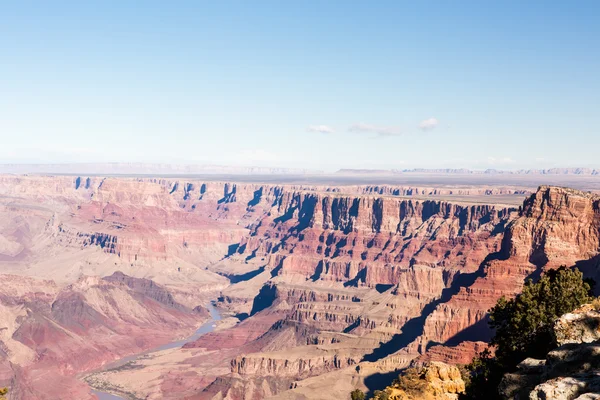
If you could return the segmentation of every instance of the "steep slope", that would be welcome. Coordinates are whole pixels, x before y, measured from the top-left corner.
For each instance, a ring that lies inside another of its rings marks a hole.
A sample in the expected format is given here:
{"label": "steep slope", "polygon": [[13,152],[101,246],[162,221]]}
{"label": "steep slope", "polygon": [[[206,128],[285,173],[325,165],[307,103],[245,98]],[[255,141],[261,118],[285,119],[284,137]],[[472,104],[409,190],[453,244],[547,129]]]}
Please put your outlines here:
{"label": "steep slope", "polygon": [[[546,268],[577,264],[590,276],[598,275],[599,231],[599,198],[592,194],[554,187],[542,187],[517,209],[497,201],[508,188],[444,188],[377,186],[278,185],[142,178],[12,177],[0,177],[0,254],[3,271],[22,276],[10,280],[3,305],[8,328],[3,339],[11,351],[0,366],[0,377],[23,376],[22,382],[38,382],[42,370],[57,364],[66,378],[63,390],[84,390],[68,377],[99,364],[114,358],[181,334],[203,318],[191,310],[214,299],[225,316],[215,331],[179,349],[175,349],[140,360],[134,368],[110,373],[104,377],[124,385],[137,382],[150,369],[153,383],[129,391],[150,398],[218,398],[313,397],[318,393],[330,398],[345,396],[354,387],[374,389],[402,367],[431,361],[466,362],[490,336],[485,320],[487,311],[501,295],[518,294],[526,277],[536,277]],[[18,285],[35,286],[25,275],[34,275],[55,280],[44,289],[26,289],[31,298],[23,299]],[[480,204],[480,195],[496,199],[495,204]],[[104,347],[89,337],[107,341]],[[336,388],[324,393],[333,380]]]}
{"label": "steep slope", "polygon": [[[498,238],[511,213],[510,209],[486,205],[462,205],[439,201],[402,200],[372,197],[349,197],[293,192],[284,195],[267,216],[254,226],[248,240],[240,244],[240,253],[268,257],[268,267],[277,270],[278,275],[297,274],[306,278],[358,283],[373,287],[377,285],[396,285],[401,283],[403,272],[416,265],[440,267],[440,280],[447,284],[452,281],[457,273],[466,273],[475,271],[487,254],[496,250],[499,243]],[[442,276],[442,269],[447,273]]]}
{"label": "steep slope", "polygon": [[0,291],[1,324],[9,328],[3,330],[1,338],[2,354],[1,358],[7,374],[3,378],[2,384],[10,386],[13,398],[41,399],[56,398],[91,398],[90,389],[76,379],[76,374],[93,369],[129,354],[135,353],[169,341],[177,337],[190,334],[208,315],[205,309],[191,310],[175,302],[169,292],[150,281],[129,277],[123,274],[115,274],[106,278],[86,277],[67,287],[60,289],[52,282],[8,275],[3,275]]}
{"label": "steep slope", "polygon": [[[406,314],[407,304],[405,300],[387,315],[403,316],[391,330],[399,333],[373,351],[374,357],[366,356],[356,368],[358,372],[347,374],[352,368],[341,366],[335,379],[345,380],[349,384],[362,376],[369,388],[377,387],[382,381],[376,375],[408,365],[414,357],[452,362],[466,362],[481,346],[476,342],[488,340],[490,335],[485,318],[489,309],[501,295],[512,296],[519,292],[527,277],[536,278],[544,269],[567,265],[578,265],[590,276],[598,275],[599,231],[599,196],[574,190],[554,187],[542,187],[525,201],[519,215],[507,224],[505,235],[499,234],[500,247],[492,248],[478,260],[480,264],[464,262],[460,265],[473,267],[467,270],[462,279],[456,278],[457,287],[440,285],[436,288],[438,296],[427,297],[428,280],[411,280],[417,284],[413,293],[419,293],[424,301],[412,309],[422,314]],[[323,219],[309,218],[304,227],[293,223],[284,229],[276,229],[282,221],[274,221],[270,226],[277,234],[268,234],[266,227],[263,242],[252,235],[248,243],[260,243],[253,248],[269,249],[271,238],[284,242],[276,252],[280,260],[274,270],[277,276],[274,281],[288,274],[318,281],[345,280],[346,285],[377,286],[379,280],[385,282],[385,274],[371,281],[368,275],[314,276],[315,266],[322,260],[327,264],[327,242],[323,239],[316,245],[303,242],[312,237],[330,237],[328,232],[314,235],[310,231],[316,227],[336,227],[334,218],[330,223],[325,210]],[[366,219],[357,218],[360,213],[336,220],[352,226],[346,236],[356,235],[348,243],[361,245],[360,235],[372,235],[371,240],[378,235],[381,228],[369,212]],[[305,384],[292,389],[287,397],[304,396],[322,385],[319,377],[304,380]],[[346,331],[370,335],[379,328],[357,329],[378,307],[372,306],[360,311],[361,323]],[[399,295],[406,299],[411,297],[410,286],[399,285],[382,295],[390,294]],[[299,257],[302,253],[303,268],[286,268],[285,257]],[[425,247],[434,248],[444,235],[427,236]],[[409,250],[411,241],[418,240],[421,227],[411,228],[409,244],[402,247]],[[413,254],[408,265],[415,270],[420,261],[418,252]],[[376,256],[370,259],[361,253],[361,260],[370,267],[380,259]],[[341,248],[332,258],[346,257],[350,263],[353,257]],[[430,264],[442,269],[446,265],[442,257]],[[443,232],[443,226],[453,224],[444,217],[436,232]],[[303,214],[303,206],[298,201],[298,222]],[[306,321],[321,321],[317,314],[312,314]],[[397,226],[393,215],[383,219]],[[398,257],[391,262],[401,264],[404,258]],[[476,234],[465,229],[465,236]],[[342,314],[353,315],[349,308]],[[391,265],[383,265],[382,270],[390,269]],[[398,279],[397,270],[390,275]],[[332,330],[340,330],[339,326],[331,326]],[[256,356],[261,361],[262,353]],[[311,258],[315,252],[319,257]],[[295,303],[297,308],[303,303]]]}
{"label": "steep slope", "polygon": [[470,287],[464,288],[449,301],[439,305],[426,321],[423,342],[446,343],[455,343],[462,340],[487,339],[487,324],[479,322],[484,320],[486,313],[502,295],[512,296],[520,291],[526,278],[536,278],[545,269],[566,266],[578,265],[588,277],[597,278],[600,271],[598,267],[598,254],[600,254],[600,197],[589,193],[558,187],[540,187],[538,191],[525,201],[520,215],[508,226],[500,251],[492,255],[491,259],[485,266],[483,276],[479,277]]}
{"label": "steep slope", "polygon": [[[436,201],[403,200],[366,197],[348,197],[297,192],[285,193],[259,223],[251,226],[251,234],[229,258],[262,259],[265,264],[255,279],[270,272],[270,279],[256,295],[249,318],[232,329],[243,331],[277,309],[279,320],[262,327],[264,334],[249,342],[235,342],[231,336],[222,342],[241,346],[231,362],[231,375],[220,377],[194,398],[207,399],[217,396],[258,399],[274,395],[290,386],[332,372],[355,368],[367,361],[377,361],[411,343],[394,343],[399,331],[405,331],[415,339],[418,335],[415,322],[420,320],[425,308],[456,290],[455,286],[474,278],[488,254],[499,250],[503,229],[515,213],[511,209],[488,206],[459,205]],[[209,335],[185,347],[212,349],[209,339],[228,335],[226,331]],[[410,354],[405,357],[408,362],[415,356]],[[412,320],[410,329],[404,328]]]}

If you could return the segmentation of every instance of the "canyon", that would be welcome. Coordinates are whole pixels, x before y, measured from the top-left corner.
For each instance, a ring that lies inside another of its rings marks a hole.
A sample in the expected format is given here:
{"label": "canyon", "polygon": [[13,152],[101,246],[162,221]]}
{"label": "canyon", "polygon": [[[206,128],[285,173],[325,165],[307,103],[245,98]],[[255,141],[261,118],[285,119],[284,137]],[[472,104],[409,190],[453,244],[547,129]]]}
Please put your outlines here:
{"label": "canyon", "polygon": [[[387,386],[402,368],[440,363],[464,364],[485,347],[491,333],[487,325],[487,312],[500,296],[515,296],[529,277],[534,279],[546,269],[576,265],[589,277],[600,279],[600,202],[594,173],[568,172],[584,176],[575,190],[552,185],[532,186],[529,180],[480,173],[473,184],[430,180],[363,184],[363,180],[336,182],[318,179],[309,182],[280,178],[263,181],[252,177],[224,180],[189,177],[46,175],[0,175],[0,368],[0,386],[10,387],[10,399],[94,399],[90,385],[132,399],[346,399],[354,388],[370,393]],[[211,331],[178,347],[147,351],[190,336],[211,318],[206,306],[212,302],[222,316]],[[115,361],[140,353],[144,354],[116,367]]]}

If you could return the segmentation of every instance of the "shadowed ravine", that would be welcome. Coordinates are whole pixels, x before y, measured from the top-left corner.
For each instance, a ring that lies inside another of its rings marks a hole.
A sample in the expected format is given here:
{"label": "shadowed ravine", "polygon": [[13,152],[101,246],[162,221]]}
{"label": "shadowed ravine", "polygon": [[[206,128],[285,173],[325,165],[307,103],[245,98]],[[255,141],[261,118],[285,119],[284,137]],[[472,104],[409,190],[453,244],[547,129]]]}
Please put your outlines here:
{"label": "shadowed ravine", "polygon": [[374,362],[386,357],[402,349],[422,335],[426,319],[440,304],[448,302],[451,298],[459,292],[461,288],[470,286],[474,283],[476,279],[483,276],[485,265],[491,261],[500,258],[500,253],[494,253],[487,256],[480,265],[477,271],[460,275],[452,282],[451,286],[443,290],[441,296],[428,304],[423,309],[420,315],[406,322],[402,328],[402,332],[393,336],[390,341],[383,343],[370,354],[365,355],[362,361],[367,361]]}
{"label": "shadowed ravine", "polygon": [[[402,332],[393,336],[388,342],[383,343],[371,353],[364,356],[363,361],[375,362],[384,358],[394,353],[407,346],[423,334],[426,319],[435,310],[437,306],[448,301],[459,292],[462,287],[468,287],[472,285],[476,279],[483,276],[486,264],[493,260],[500,259],[501,253],[492,253],[486,257],[476,272],[459,275],[449,288],[444,289],[440,297],[425,306],[420,315],[406,322],[402,328]],[[373,395],[374,390],[381,389],[388,383],[398,375],[398,370],[385,373],[377,373],[370,376],[365,379],[365,385],[368,389],[368,395]],[[431,343],[427,346],[429,347],[435,343]]]}
{"label": "shadowed ravine", "polygon": [[[142,356],[152,353],[169,349],[180,348],[185,344],[193,341],[204,335],[213,331],[215,327],[215,322],[220,320],[221,317],[218,311],[211,302],[206,306],[210,313],[211,319],[202,325],[195,331],[193,335],[185,339],[168,343],[142,353],[135,354],[118,360],[105,366],[102,370],[107,370],[117,368],[137,359]],[[108,392],[92,389],[92,393],[96,395],[99,400],[126,400],[126,398]]]}

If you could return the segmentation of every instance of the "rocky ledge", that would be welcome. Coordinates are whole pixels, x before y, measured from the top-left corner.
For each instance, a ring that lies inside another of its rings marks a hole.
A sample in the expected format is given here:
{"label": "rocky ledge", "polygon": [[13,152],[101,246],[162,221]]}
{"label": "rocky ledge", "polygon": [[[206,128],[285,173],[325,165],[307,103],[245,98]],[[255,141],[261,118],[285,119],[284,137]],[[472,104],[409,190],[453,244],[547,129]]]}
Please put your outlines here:
{"label": "rocky ledge", "polygon": [[461,376],[460,370],[455,366],[451,366],[441,362],[429,362],[418,368],[414,368],[410,369],[391,385],[382,391],[375,393],[374,400],[381,400],[385,399],[398,400],[424,399],[425,400],[454,400],[458,399],[460,394],[465,392],[465,383]]}
{"label": "rocky ledge", "polygon": [[554,329],[556,337],[560,347],[548,353],[545,360],[539,360],[528,358],[519,364],[516,372],[505,375],[500,387],[500,393],[504,399],[525,400],[583,400],[600,399],[600,304],[587,304],[576,310],[561,317],[556,323]]}

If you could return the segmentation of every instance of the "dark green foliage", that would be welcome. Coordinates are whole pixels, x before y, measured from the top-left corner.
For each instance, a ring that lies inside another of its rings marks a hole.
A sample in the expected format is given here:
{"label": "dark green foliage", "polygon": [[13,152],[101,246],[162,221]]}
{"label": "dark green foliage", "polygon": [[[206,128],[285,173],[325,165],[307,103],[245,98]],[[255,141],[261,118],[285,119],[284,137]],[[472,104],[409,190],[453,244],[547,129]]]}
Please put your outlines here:
{"label": "dark green foliage", "polygon": [[493,358],[489,351],[482,352],[467,368],[470,372],[470,381],[467,385],[467,399],[480,399],[485,394],[488,400],[496,398],[496,390],[504,373],[513,371],[518,363],[528,357],[545,358],[546,354],[557,346],[552,327],[557,318],[592,300],[590,294],[592,286],[588,281],[583,279],[583,275],[579,270],[562,267],[556,270],[552,270],[543,275],[536,284],[530,280],[526,283],[521,294],[510,300],[502,297],[490,311],[490,326],[496,330],[491,343],[497,349]]}
{"label": "dark green foliage", "polygon": [[427,383],[416,368],[408,368],[399,378],[395,380],[393,384],[400,389],[404,390],[407,394],[414,395],[423,395],[426,391],[428,386]]}
{"label": "dark green foliage", "polygon": [[361,391],[362,390],[356,389],[350,393],[351,400],[365,400],[366,396],[364,395],[366,394]]}
{"label": "dark green foliage", "polygon": [[595,288],[596,286],[596,282],[591,278],[584,278],[583,281],[589,285],[590,289],[588,293],[590,297],[594,297]]}
{"label": "dark green foliage", "polygon": [[500,397],[495,389],[499,386],[502,377],[504,372],[496,358],[491,355],[490,351],[486,349],[477,356],[473,360],[461,373],[465,382],[466,394],[461,395],[461,399],[477,400],[482,399],[491,400],[500,399]]}
{"label": "dark green foliage", "polygon": [[389,400],[389,395],[388,393],[384,391],[376,390],[374,393],[374,398],[378,400]]}
{"label": "dark green foliage", "polygon": [[580,271],[562,268],[550,271],[541,277],[538,283],[526,282],[521,294],[512,300],[500,299],[497,304],[490,312],[490,326],[497,331],[490,344],[496,346],[496,356],[501,365],[508,367],[515,365],[527,357],[542,358],[551,350],[556,347],[556,342],[553,332],[553,325],[556,319],[591,300],[589,295],[590,285],[583,281],[583,275]]}

